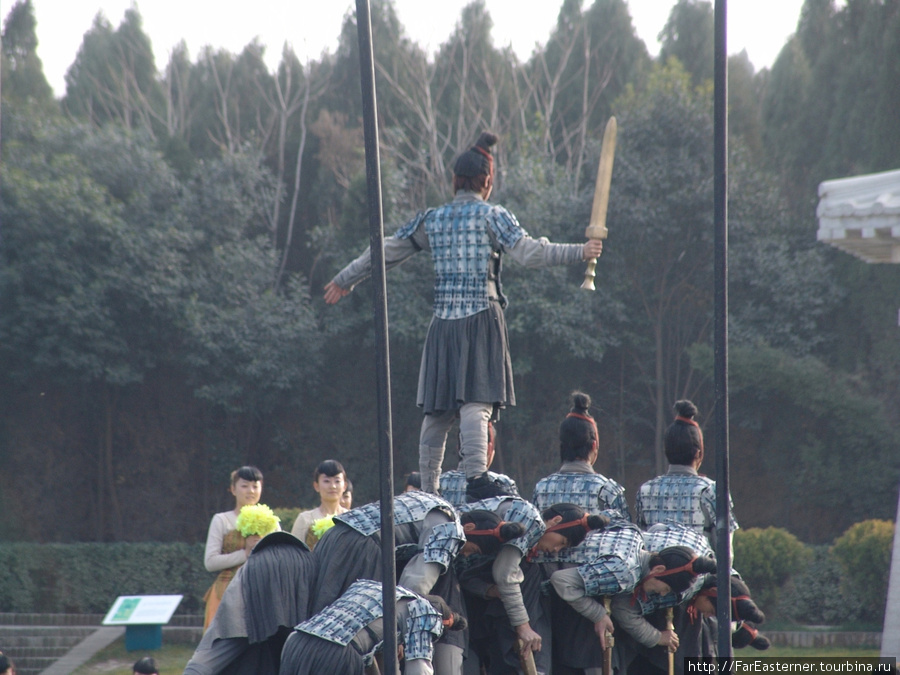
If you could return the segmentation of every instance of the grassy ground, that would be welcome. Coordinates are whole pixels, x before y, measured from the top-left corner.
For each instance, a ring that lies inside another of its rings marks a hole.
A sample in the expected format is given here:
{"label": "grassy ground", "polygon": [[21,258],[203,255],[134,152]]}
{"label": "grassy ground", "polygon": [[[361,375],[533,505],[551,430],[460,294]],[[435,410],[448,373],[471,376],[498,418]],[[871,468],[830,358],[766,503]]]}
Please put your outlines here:
{"label": "grassy ground", "polygon": [[750,648],[735,651],[735,656],[750,658],[810,657],[853,657],[857,658],[872,657],[879,657],[879,649],[849,648],[803,648],[773,647],[765,651],[760,651]]}
{"label": "grassy ground", "polygon": [[[89,662],[75,671],[73,675],[132,675],[131,665],[140,657],[149,655],[155,658],[160,668],[160,675],[181,675],[194,650],[193,645],[165,645],[159,650],[148,653],[126,651],[123,637],[100,652]],[[765,651],[758,651],[750,648],[739,650],[736,656],[751,658],[810,657],[877,657],[880,653],[875,649],[804,649],[781,647],[773,647]]]}

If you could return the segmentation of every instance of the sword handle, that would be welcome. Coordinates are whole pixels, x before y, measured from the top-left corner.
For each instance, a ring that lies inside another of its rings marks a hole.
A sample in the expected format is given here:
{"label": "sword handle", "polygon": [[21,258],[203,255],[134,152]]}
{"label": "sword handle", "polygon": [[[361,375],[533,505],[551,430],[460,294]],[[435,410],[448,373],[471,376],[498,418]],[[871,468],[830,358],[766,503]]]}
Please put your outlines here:
{"label": "sword handle", "polygon": [[594,291],[595,287],[594,281],[596,274],[595,270],[597,261],[596,257],[589,260],[585,271],[584,280],[581,286],[582,289]]}

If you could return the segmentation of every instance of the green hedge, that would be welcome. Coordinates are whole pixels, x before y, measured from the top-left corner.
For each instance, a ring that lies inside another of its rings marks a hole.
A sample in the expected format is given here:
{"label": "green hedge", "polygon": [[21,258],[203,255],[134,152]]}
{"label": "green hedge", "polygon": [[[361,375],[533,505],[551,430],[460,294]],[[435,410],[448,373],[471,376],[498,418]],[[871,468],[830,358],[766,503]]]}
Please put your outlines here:
{"label": "green hedge", "polygon": [[178,613],[203,613],[203,596],[215,577],[205,570],[203,563],[204,549],[203,544],[166,543],[54,544],[0,543],[0,612],[78,613],[106,613],[119,595],[168,594],[183,594],[184,598],[178,608]]}

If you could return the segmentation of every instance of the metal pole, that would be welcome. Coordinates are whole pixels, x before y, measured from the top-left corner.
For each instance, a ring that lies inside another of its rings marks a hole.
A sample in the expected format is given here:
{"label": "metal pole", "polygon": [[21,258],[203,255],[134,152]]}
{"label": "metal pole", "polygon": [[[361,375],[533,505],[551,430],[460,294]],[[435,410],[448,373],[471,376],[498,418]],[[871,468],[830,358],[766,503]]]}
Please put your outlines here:
{"label": "metal pole", "polygon": [[728,240],[727,200],[728,195],[727,124],[728,81],[727,72],[727,0],[716,0],[715,7],[714,136],[714,217],[715,241],[715,393],[716,427],[715,431],[717,496],[716,511],[716,540],[718,587],[717,615],[718,625],[718,657],[729,657],[733,655],[731,644],[730,537],[729,445],[728,366],[728,324],[727,262]]}
{"label": "metal pole", "polygon": [[384,636],[383,661],[386,673],[398,673],[395,594],[396,584],[395,543],[394,535],[392,437],[387,306],[387,296],[385,278],[383,219],[375,82],[374,60],[372,44],[371,19],[368,0],[357,0],[357,22],[361,72],[361,81],[366,163],[367,195],[374,294],[373,307],[376,342],[376,370],[378,409],[378,433],[383,574]]}

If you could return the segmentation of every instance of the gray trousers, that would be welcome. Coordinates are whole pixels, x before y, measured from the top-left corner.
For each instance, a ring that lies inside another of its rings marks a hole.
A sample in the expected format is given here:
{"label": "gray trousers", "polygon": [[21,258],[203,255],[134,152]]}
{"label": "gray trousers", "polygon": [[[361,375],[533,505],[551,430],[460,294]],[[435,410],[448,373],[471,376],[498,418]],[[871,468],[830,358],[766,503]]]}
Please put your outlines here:
{"label": "gray trousers", "polygon": [[[488,423],[494,410],[491,403],[464,403],[459,410],[460,428],[460,458],[459,469],[463,471],[468,480],[487,472]],[[457,410],[451,410],[424,415],[420,436],[419,457],[419,468],[422,480],[422,489],[427,492],[437,493],[448,433],[456,418]]]}
{"label": "gray trousers", "polygon": [[463,648],[439,642],[435,644],[433,660],[434,671],[435,675],[463,675]]}

